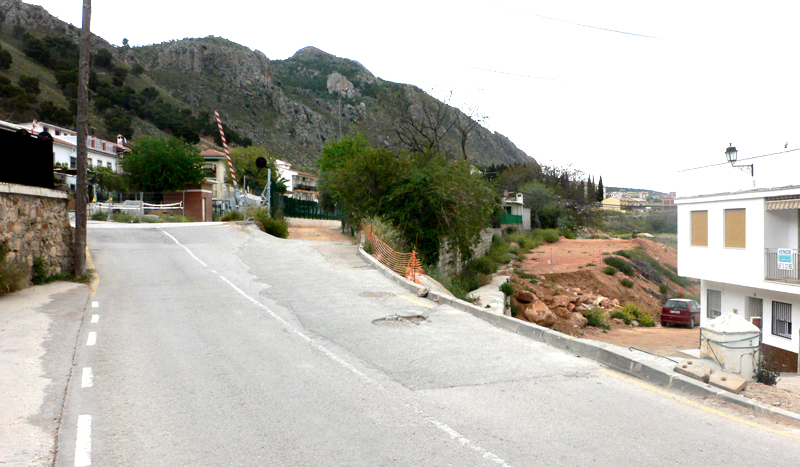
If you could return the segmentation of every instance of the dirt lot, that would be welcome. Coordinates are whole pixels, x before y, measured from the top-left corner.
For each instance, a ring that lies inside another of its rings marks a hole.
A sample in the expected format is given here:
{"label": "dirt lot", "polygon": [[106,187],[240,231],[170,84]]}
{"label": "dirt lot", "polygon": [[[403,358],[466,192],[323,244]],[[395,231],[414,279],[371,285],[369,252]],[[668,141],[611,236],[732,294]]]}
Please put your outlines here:
{"label": "dirt lot", "polygon": [[675,359],[689,357],[679,351],[690,349],[699,349],[700,332],[699,328],[690,329],[676,326],[644,328],[624,326],[612,329],[604,333],[601,329],[589,327],[584,329],[585,335],[582,337],[626,347],[631,347],[658,355],[671,357]]}
{"label": "dirt lot", "polygon": [[330,221],[324,220],[313,220],[288,218],[289,226],[288,239],[321,241],[328,242],[343,242],[352,243],[357,241],[358,237],[342,233],[340,222],[335,220]]}

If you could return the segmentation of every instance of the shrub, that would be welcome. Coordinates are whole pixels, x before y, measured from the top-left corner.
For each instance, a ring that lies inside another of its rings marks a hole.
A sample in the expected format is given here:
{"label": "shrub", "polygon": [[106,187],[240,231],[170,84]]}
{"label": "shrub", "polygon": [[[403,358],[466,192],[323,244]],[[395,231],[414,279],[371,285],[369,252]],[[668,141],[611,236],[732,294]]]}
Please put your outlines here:
{"label": "shrub", "polygon": [[756,374],[757,382],[767,385],[772,386],[776,386],[777,382],[778,382],[779,372],[771,371],[766,369],[760,364]]}
{"label": "shrub", "polygon": [[623,277],[620,281],[621,285],[622,285],[627,288],[632,288],[634,284],[633,282],[628,279],[624,278]]}
{"label": "shrub", "polygon": [[7,260],[7,255],[9,251],[5,244],[0,244],[0,295],[14,292],[27,286],[30,275],[28,265],[21,261],[11,261]]}
{"label": "shrub", "polygon": [[659,287],[659,291],[662,295],[666,295],[669,293],[669,289],[667,285],[665,284],[660,284]]}
{"label": "shrub", "polygon": [[555,243],[560,240],[560,236],[558,231],[554,229],[538,229],[534,232],[539,236],[547,243]]}
{"label": "shrub", "polygon": [[606,266],[603,270],[604,273],[608,275],[615,275],[617,271],[617,270],[615,267],[611,266]]}
{"label": "shrub", "polygon": [[32,284],[39,285],[47,283],[49,274],[47,269],[45,260],[38,257],[34,259],[33,264],[31,280]]}
{"label": "shrub", "polygon": [[496,268],[494,262],[488,256],[483,256],[469,261],[465,267],[465,269],[471,269],[486,275],[494,273]]}
{"label": "shrub", "polygon": [[500,291],[503,292],[506,297],[507,297],[513,294],[514,290],[513,291],[513,287],[510,282],[504,282],[499,288]]}
{"label": "shrub", "polygon": [[606,316],[604,312],[601,308],[593,308],[587,312],[585,316],[588,321],[588,325],[604,329],[610,329],[610,326],[608,325]]}
{"label": "shrub", "polygon": [[634,270],[630,263],[629,263],[624,259],[620,257],[616,256],[610,256],[603,259],[604,263],[615,268],[623,273],[628,276],[634,276]]}
{"label": "shrub", "polygon": [[237,221],[242,221],[243,219],[243,215],[237,210],[231,210],[224,214],[220,219],[220,221],[224,222]]}
{"label": "shrub", "polygon": [[630,324],[635,319],[641,327],[652,327],[655,325],[654,318],[649,314],[644,311],[637,305],[631,303],[623,304],[623,307],[613,312],[611,316],[613,318],[623,319],[626,324]]}
{"label": "shrub", "polygon": [[261,223],[266,233],[279,238],[288,238],[288,222],[284,219],[280,219],[269,217],[269,209],[263,209],[256,212],[255,217],[254,215],[255,220]]}
{"label": "shrub", "polygon": [[560,228],[559,230],[559,234],[565,238],[570,239],[575,239],[576,235],[574,231],[570,229]]}
{"label": "shrub", "polygon": [[99,221],[107,221],[108,219],[108,213],[104,212],[95,212],[91,217],[92,220]]}
{"label": "shrub", "polygon": [[139,218],[130,214],[124,213],[115,213],[112,217],[115,222],[128,223],[139,223]]}

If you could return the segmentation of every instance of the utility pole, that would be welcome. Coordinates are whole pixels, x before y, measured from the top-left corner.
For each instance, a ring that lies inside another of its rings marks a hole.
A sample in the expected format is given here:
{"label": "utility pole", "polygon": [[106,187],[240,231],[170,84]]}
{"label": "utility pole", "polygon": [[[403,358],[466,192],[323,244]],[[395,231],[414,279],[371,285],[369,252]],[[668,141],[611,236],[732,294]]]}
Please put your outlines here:
{"label": "utility pole", "polygon": [[80,40],[77,116],[77,165],[76,208],[76,223],[74,245],[74,272],[77,277],[83,277],[86,273],[87,223],[87,175],[88,101],[89,62],[91,43],[90,21],[91,17],[91,0],[83,0],[82,26]]}

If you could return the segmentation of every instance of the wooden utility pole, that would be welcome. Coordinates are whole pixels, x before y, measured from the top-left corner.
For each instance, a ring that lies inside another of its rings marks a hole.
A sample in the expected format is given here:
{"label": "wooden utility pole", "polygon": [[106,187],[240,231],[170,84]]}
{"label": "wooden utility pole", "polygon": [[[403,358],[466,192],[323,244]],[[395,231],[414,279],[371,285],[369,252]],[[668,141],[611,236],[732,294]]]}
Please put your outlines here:
{"label": "wooden utility pole", "polygon": [[91,18],[91,0],[83,0],[83,7],[82,26],[80,40],[77,116],[77,175],[76,198],[76,223],[74,245],[74,269],[76,277],[83,277],[86,273],[87,221],[87,204],[88,200],[87,181],[87,168],[88,114],[89,107],[88,97],[89,63],[91,44],[90,22]]}

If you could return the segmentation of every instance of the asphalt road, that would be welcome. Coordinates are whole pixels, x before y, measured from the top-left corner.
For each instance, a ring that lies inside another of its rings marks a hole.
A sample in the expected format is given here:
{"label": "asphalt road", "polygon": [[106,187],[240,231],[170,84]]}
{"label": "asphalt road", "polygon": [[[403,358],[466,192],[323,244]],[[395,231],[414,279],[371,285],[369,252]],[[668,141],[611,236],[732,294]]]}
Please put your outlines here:
{"label": "asphalt road", "polygon": [[[58,442],[57,465],[142,466],[362,466],[705,465],[745,465],[796,466],[800,457],[800,433],[761,426],[617,375],[592,361],[575,357],[492,326],[465,313],[415,297],[365,264],[352,245],[282,240],[234,225],[126,225],[90,224],[89,247],[101,281],[84,320]],[[394,316],[424,316],[416,325]]]}

